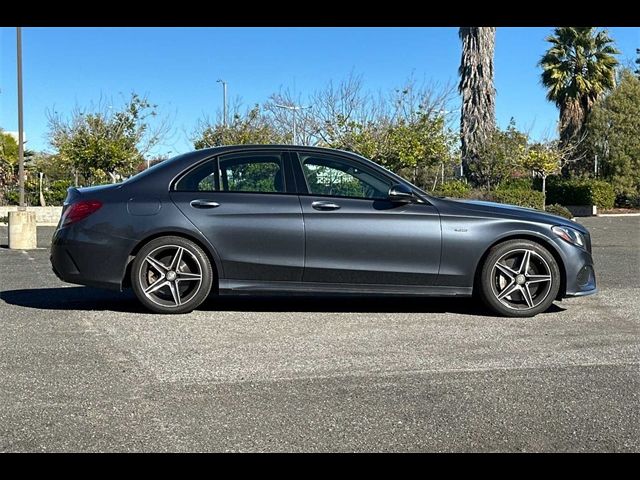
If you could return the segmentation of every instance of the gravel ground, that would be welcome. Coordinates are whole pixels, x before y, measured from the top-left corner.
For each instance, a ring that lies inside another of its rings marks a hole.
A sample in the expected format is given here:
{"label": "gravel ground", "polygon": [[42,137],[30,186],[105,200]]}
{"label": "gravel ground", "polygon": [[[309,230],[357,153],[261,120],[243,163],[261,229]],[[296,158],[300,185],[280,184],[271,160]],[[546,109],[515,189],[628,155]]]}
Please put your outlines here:
{"label": "gravel ground", "polygon": [[[132,295],[64,284],[50,272],[48,244],[54,228],[38,228],[40,249],[27,252],[0,248],[0,451],[640,451],[640,281],[640,217],[604,217],[580,219],[591,230],[600,294],[557,302],[550,311],[533,319],[498,319],[470,300],[229,297],[210,301],[194,313],[180,316],[155,316],[142,310]],[[6,244],[7,227],[0,227],[0,244]]]}

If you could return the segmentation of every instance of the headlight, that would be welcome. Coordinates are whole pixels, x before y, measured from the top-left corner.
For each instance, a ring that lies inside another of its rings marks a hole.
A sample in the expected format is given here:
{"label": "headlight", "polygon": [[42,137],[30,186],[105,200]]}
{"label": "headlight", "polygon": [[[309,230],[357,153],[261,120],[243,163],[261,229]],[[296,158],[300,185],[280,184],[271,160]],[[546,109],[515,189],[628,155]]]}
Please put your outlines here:
{"label": "headlight", "polygon": [[564,226],[553,226],[552,231],[558,236],[569,243],[570,243],[581,248],[585,248],[585,240],[583,234],[576,230],[572,228]]}

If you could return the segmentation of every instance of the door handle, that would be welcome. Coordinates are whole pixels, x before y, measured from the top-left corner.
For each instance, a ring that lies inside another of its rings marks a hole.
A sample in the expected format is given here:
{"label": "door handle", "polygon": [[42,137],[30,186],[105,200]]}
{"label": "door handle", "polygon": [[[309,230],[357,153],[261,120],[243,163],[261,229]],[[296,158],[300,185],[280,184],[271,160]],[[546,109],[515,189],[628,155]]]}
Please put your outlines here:
{"label": "door handle", "polygon": [[220,204],[214,201],[210,201],[198,199],[199,200],[193,200],[189,203],[193,208],[204,209],[216,208],[216,207],[220,206]]}
{"label": "door handle", "polygon": [[322,211],[332,210],[336,210],[341,208],[339,204],[323,201],[316,201],[311,204],[311,205],[314,209]]}

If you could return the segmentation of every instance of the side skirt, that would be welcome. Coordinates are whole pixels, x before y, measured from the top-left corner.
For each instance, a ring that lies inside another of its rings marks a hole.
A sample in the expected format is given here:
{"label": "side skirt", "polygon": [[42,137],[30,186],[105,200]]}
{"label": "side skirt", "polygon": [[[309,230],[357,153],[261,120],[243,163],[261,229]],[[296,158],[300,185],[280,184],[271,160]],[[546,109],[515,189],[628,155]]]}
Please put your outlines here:
{"label": "side skirt", "polygon": [[440,297],[453,296],[468,297],[472,295],[472,287],[425,286],[405,285],[352,284],[343,284],[312,282],[288,282],[266,281],[249,281],[229,279],[219,279],[219,289],[221,294],[257,294],[262,293],[271,295],[280,293],[285,294],[299,294],[304,295],[325,294],[340,295],[338,294],[353,295],[388,295],[411,296],[433,296]]}

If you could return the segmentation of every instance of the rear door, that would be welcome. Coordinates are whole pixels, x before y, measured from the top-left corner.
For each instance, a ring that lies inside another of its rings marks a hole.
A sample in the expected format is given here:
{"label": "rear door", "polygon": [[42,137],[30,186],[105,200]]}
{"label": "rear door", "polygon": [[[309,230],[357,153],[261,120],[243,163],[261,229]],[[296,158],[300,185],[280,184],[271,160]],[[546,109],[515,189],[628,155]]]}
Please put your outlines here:
{"label": "rear door", "polygon": [[301,207],[295,190],[288,152],[265,150],[225,154],[208,160],[187,173],[176,182],[171,193],[171,198],[188,219],[203,233],[214,247],[221,260],[225,279],[264,281],[301,281],[304,261],[304,230]]}

